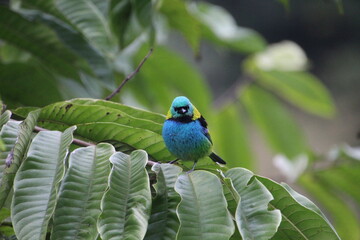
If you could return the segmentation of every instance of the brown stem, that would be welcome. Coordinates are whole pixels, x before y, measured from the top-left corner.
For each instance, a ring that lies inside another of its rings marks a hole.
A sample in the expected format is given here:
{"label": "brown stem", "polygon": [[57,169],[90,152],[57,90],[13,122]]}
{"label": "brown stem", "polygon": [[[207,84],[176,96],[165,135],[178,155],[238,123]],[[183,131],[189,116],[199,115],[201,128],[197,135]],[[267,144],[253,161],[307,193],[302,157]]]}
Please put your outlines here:
{"label": "brown stem", "polygon": [[149,52],[147,54],[142,60],[137,67],[134,72],[133,72],[126,77],[119,86],[118,88],[105,98],[105,100],[109,100],[114,97],[117,93],[119,93],[123,86],[132,78],[137,74],[142,66],[152,53],[153,52],[153,48],[150,48]]}
{"label": "brown stem", "polygon": [[[84,147],[91,146],[96,145],[96,144],[88,142],[86,142],[82,140],[74,138],[73,141],[73,143],[79,146],[86,146]],[[34,130],[37,132],[44,131],[48,131],[48,129],[40,128],[42,127],[35,126]]]}

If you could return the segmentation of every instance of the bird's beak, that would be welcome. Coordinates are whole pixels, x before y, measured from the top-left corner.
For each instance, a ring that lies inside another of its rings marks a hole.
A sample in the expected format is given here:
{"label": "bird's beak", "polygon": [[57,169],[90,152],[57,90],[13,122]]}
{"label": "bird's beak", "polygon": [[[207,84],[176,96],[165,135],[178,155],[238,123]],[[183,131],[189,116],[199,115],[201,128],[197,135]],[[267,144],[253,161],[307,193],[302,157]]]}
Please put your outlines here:
{"label": "bird's beak", "polygon": [[188,112],[188,108],[184,107],[180,107],[175,110],[180,114],[184,114]]}

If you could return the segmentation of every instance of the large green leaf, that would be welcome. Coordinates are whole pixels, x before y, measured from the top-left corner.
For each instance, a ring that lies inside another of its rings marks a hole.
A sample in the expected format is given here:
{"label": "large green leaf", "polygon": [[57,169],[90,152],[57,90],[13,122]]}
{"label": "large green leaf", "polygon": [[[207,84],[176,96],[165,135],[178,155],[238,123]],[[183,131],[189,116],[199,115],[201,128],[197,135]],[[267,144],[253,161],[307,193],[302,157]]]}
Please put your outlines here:
{"label": "large green leaf", "polygon": [[5,41],[21,49],[30,53],[40,61],[43,65],[48,67],[60,75],[74,79],[79,79],[78,70],[83,68],[81,64],[83,64],[82,60],[74,54],[60,42],[55,34],[48,28],[44,25],[37,22],[27,20],[20,15],[4,7],[0,7],[0,39]]}
{"label": "large green leaf", "polygon": [[251,53],[263,50],[265,46],[265,42],[263,38],[257,33],[252,30],[242,27],[237,26],[237,25],[231,14],[221,7],[205,2],[199,2],[191,8],[193,16],[198,19],[202,23],[201,28],[203,37],[215,43],[215,44],[224,46],[240,52],[247,53]]}
{"label": "large green leaf", "polygon": [[273,150],[277,152],[284,153],[290,160],[307,151],[307,146],[301,131],[292,118],[275,97],[268,92],[253,84],[245,87],[241,93],[241,101],[245,106],[255,124],[260,128]]}
{"label": "large green leaf", "polygon": [[26,63],[20,63],[0,64],[0,93],[5,101],[11,106],[21,105],[42,106],[62,99],[57,84],[56,79],[45,69],[38,65],[38,63],[32,62],[28,62]]}
{"label": "large green leaf", "polygon": [[12,188],[15,175],[23,160],[26,151],[29,145],[31,140],[31,136],[33,129],[36,124],[37,119],[39,115],[39,111],[34,111],[29,113],[28,117],[20,124],[16,141],[10,152],[8,154],[6,161],[6,166],[3,172],[3,175],[1,179],[0,186],[0,209],[4,204],[8,195]]}
{"label": "large green leaf", "polygon": [[[47,129],[58,129],[62,130],[69,126],[77,124],[78,128],[76,134],[84,138],[97,142],[114,140],[128,145],[135,149],[145,149],[155,160],[167,162],[175,159],[167,149],[163,141],[161,134],[162,124],[156,123],[165,118],[161,115],[114,103],[98,100],[97,101],[86,99],[74,99],[76,100],[56,103],[43,108],[39,120],[39,125]],[[19,116],[25,116],[30,109],[26,108],[21,108],[15,111]]]}
{"label": "large green leaf", "polygon": [[103,55],[108,57],[113,58],[117,50],[114,37],[113,37],[109,26],[107,21],[105,17],[102,13],[92,1],[84,0],[73,1],[69,0],[56,0],[56,6],[61,12],[84,37],[95,47],[103,53]]}
{"label": "large green leaf", "polygon": [[186,2],[181,0],[163,0],[160,6],[159,11],[165,15],[170,26],[175,29],[179,30],[188,42],[191,47],[196,54],[198,54],[200,45],[201,35],[201,30],[199,21],[193,16],[191,14],[188,10]]}
{"label": "large green leaf", "polygon": [[[317,174],[313,175],[309,174],[305,174],[298,179],[302,187],[312,195],[320,204],[326,208],[333,220],[334,224],[338,231],[338,232],[342,239],[360,239],[360,230],[358,227],[360,223],[360,220],[356,214],[351,206],[344,201],[344,196],[340,194],[339,189],[335,189],[338,188],[337,177],[335,172],[335,177],[329,181]],[[351,176],[351,171],[348,171],[349,176],[344,176],[345,179]],[[358,192],[358,186],[352,191]],[[353,168],[357,170],[356,172],[357,176],[359,168]],[[355,178],[350,181],[357,180]],[[330,170],[329,173],[334,172]],[[340,179],[342,182],[344,179]],[[359,208],[359,205],[356,207]]]}
{"label": "large green leaf", "polygon": [[241,166],[250,169],[254,169],[255,164],[255,160],[251,151],[249,143],[249,138],[246,131],[245,127],[245,123],[243,119],[240,115],[238,107],[234,104],[228,104],[223,107],[215,116],[214,124],[210,126],[211,135],[214,143],[214,148],[219,155],[226,161],[229,168],[233,167],[237,167]]}
{"label": "large green leaf", "polygon": [[272,71],[259,71],[254,72],[254,78],[262,84],[278,93],[297,106],[311,113],[322,116],[327,117],[333,116],[335,112],[335,107],[329,93],[322,83],[314,76],[305,72],[294,72]]}
{"label": "large green leaf", "polygon": [[234,225],[230,215],[227,209],[227,203],[223,194],[220,181],[214,174],[204,171],[194,171],[193,173],[181,175],[178,179],[175,185],[175,190],[181,195],[181,201],[177,209],[177,213],[180,221],[180,227],[176,238],[180,240],[195,239],[213,240],[229,239],[234,231]]}
{"label": "large green leaf", "polygon": [[[178,95],[186,95],[198,109],[204,113],[209,110],[209,102],[211,102],[211,95],[210,90],[204,79],[196,69],[178,54],[165,47],[158,46],[151,57],[147,61],[133,82],[129,82],[129,86],[137,89],[132,89],[137,92],[137,96],[142,99],[144,103],[154,108],[154,105],[161,105],[161,109],[164,113],[168,110],[174,97]],[[148,50],[146,48],[142,48],[135,58],[136,62],[140,61]],[[148,90],[139,92],[139,88]]]}
{"label": "large green leaf", "polygon": [[98,142],[110,140],[115,140],[119,142],[127,144],[136,149],[143,149],[149,153],[153,159],[163,162],[167,162],[175,159],[175,157],[170,154],[165,145],[163,141],[162,136],[154,133],[150,131],[142,129],[130,127],[114,123],[108,123],[99,122],[95,123],[84,124],[78,125],[78,129],[76,133],[84,137]]}
{"label": "large green leaf", "polygon": [[252,179],[253,173],[248,170],[241,168],[233,168],[226,172],[225,176],[231,179],[236,190],[241,197],[236,209],[235,218],[238,228],[243,240],[260,239],[269,239],[276,233],[281,221],[281,214],[279,210],[268,210],[268,205],[271,200],[273,200],[273,196],[260,181],[256,179]]}
{"label": "large green leaf", "polygon": [[74,99],[70,101],[72,103],[85,105],[89,105],[102,106],[112,108],[126,113],[126,114],[138,119],[148,120],[152,121],[156,123],[163,124],[165,120],[165,116],[161,114],[156,113],[133,107],[119,103],[117,103],[109,101],[93,99]]}
{"label": "large green leaf", "polygon": [[110,171],[110,163],[109,158],[115,151],[112,145],[106,143],[102,143],[96,146],[91,146],[84,148],[79,148],[72,152],[69,159],[69,167],[60,188],[60,193],[54,216],[53,228],[51,236],[51,239],[95,239],[98,233],[96,228],[97,220],[100,214],[100,203],[107,186],[107,182]]}
{"label": "large green leaf", "polygon": [[[54,126],[61,124],[70,126],[76,124],[100,122],[118,123],[132,127],[143,128],[161,135],[162,124],[165,120],[164,116],[120,104],[102,100],[86,99],[75,99],[73,100],[55,103],[42,108],[39,120],[43,124],[48,123],[47,126],[53,124]],[[27,108],[19,108],[14,113],[24,118],[31,109]],[[158,121],[156,123],[152,120]]]}
{"label": "large green leaf", "polygon": [[144,239],[147,240],[171,240],[176,239],[176,234],[179,227],[179,221],[176,212],[176,208],[180,200],[179,196],[174,189],[175,183],[179,175],[182,171],[182,169],[174,165],[168,164],[157,164],[152,167],[152,171],[156,172],[157,178],[157,183],[153,186],[156,190],[156,196],[153,200],[152,205],[151,215],[149,220],[149,224],[146,235]]}
{"label": "large green leaf", "polygon": [[58,185],[62,178],[64,173],[64,161],[68,151],[68,148],[72,141],[72,133],[76,127],[68,128],[64,133],[56,131],[43,131],[37,134],[33,140],[28,151],[27,156],[16,175],[14,183],[14,194],[12,204],[12,219],[16,235],[20,239],[45,239],[49,221],[55,209]]}
{"label": "large green leaf", "polygon": [[102,200],[102,212],[98,221],[98,228],[102,239],[143,239],[148,225],[148,219],[150,214],[151,202],[151,195],[148,175],[145,169],[147,161],[147,153],[141,150],[138,150],[128,155],[118,152],[111,156],[110,160],[113,164],[109,180],[109,189],[105,194]]}
{"label": "large green leaf", "polygon": [[323,214],[319,213],[317,208],[313,207],[314,204],[309,200],[304,201],[304,197],[302,197],[300,201],[298,195],[293,195],[288,191],[289,187],[285,187],[269,179],[257,176],[256,178],[270,191],[273,196],[274,200],[270,202],[269,207],[281,210],[282,220],[278,230],[272,240],[281,240],[285,239],[292,240],[298,240],[302,239],[307,240],[325,240],[340,239],[327,219],[323,217]]}

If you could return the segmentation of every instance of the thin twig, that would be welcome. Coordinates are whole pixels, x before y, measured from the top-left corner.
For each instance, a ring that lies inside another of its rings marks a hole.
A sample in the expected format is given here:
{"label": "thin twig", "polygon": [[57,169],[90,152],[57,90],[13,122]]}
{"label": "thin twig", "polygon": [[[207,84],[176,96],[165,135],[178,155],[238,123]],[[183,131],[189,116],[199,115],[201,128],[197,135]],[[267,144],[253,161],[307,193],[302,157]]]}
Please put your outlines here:
{"label": "thin twig", "polygon": [[[86,142],[82,140],[74,138],[73,141],[73,143],[79,146],[83,146],[88,147],[86,146],[91,146],[95,145],[94,143]],[[35,125],[34,131],[38,132],[43,131],[50,131],[47,129],[43,128],[36,126]]]}
{"label": "thin twig", "polygon": [[122,82],[119,86],[118,88],[105,98],[105,100],[109,100],[114,97],[117,93],[119,93],[123,86],[132,78],[137,74],[142,66],[148,58],[149,58],[153,51],[153,48],[150,48],[149,52],[147,54],[142,60],[135,70],[135,71],[128,75]]}
{"label": "thin twig", "polygon": [[[88,146],[93,146],[97,144],[89,142],[88,142],[78,139],[74,138],[73,141],[73,143],[79,146],[87,147]],[[50,131],[47,129],[43,128],[36,126],[35,125],[34,131],[38,132],[43,131]],[[149,160],[148,159],[147,164],[148,166],[152,166],[156,164],[158,162],[156,162]]]}

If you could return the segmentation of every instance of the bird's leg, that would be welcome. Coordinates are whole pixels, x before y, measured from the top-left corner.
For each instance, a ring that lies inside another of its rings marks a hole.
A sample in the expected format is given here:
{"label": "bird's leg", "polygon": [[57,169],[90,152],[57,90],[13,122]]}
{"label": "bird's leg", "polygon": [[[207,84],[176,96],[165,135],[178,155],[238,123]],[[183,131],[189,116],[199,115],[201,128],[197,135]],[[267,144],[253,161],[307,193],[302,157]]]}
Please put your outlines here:
{"label": "bird's leg", "polygon": [[188,173],[190,173],[194,171],[195,170],[195,166],[196,166],[198,160],[195,160],[193,165],[192,169],[187,172]]}
{"label": "bird's leg", "polygon": [[169,164],[172,164],[178,161],[180,159],[176,159],[174,160],[169,162]]}

